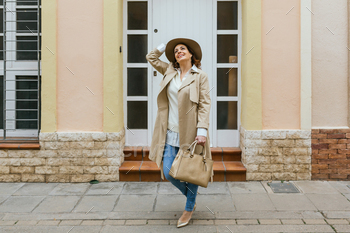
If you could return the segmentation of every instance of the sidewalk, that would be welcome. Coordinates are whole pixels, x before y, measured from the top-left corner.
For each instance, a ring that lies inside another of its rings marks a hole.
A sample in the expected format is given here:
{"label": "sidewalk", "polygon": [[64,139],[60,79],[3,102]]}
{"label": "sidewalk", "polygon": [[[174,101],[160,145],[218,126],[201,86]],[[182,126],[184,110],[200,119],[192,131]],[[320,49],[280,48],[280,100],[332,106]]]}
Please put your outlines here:
{"label": "sidewalk", "polygon": [[197,208],[194,213],[190,225],[180,229],[176,228],[176,222],[183,212],[185,204],[185,197],[168,182],[125,182],[103,183],[93,185],[85,183],[0,183],[0,232],[67,233],[73,233],[82,232],[86,233],[135,232],[260,232],[350,232],[350,182],[338,181],[291,181],[301,193],[274,193],[267,182],[217,182],[210,184],[207,189],[199,188],[197,199]]}

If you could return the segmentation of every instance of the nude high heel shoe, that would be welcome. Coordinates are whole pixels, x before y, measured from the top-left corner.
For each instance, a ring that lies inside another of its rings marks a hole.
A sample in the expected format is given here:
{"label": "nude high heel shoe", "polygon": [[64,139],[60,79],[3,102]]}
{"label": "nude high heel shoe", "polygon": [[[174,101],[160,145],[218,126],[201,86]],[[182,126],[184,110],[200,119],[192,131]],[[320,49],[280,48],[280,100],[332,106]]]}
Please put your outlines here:
{"label": "nude high heel shoe", "polygon": [[[177,228],[183,227],[189,224],[189,222],[191,219],[191,218],[186,222],[182,222],[181,223],[180,218],[177,223]],[[196,203],[195,203],[192,213],[195,211],[196,207]]]}

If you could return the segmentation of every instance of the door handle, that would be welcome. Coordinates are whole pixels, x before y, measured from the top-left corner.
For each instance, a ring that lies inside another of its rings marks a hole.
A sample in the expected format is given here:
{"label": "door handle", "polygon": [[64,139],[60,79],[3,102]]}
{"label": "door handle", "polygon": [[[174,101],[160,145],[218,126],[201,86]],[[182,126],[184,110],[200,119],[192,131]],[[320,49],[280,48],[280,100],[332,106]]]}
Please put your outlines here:
{"label": "door handle", "polygon": [[155,76],[157,76],[157,71],[154,71],[153,74]]}

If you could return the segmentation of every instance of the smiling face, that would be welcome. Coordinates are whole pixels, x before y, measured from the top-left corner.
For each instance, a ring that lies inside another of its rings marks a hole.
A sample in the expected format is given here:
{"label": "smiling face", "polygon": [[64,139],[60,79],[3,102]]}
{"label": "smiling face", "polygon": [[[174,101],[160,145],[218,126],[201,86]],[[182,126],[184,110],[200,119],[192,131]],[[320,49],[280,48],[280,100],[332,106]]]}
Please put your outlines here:
{"label": "smiling face", "polygon": [[182,44],[178,44],[174,49],[174,52],[175,58],[178,63],[186,61],[192,62],[191,61],[192,54],[189,51],[186,45]]}

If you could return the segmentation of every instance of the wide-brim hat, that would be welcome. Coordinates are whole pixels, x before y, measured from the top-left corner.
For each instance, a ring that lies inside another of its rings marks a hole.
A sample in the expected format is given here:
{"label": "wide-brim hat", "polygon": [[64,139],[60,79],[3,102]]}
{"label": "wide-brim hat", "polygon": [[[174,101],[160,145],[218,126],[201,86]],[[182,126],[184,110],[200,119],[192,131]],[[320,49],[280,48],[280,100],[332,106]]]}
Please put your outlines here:
{"label": "wide-brim hat", "polygon": [[200,61],[201,61],[202,55],[202,53],[200,45],[195,41],[191,39],[187,38],[176,38],[169,41],[166,46],[165,52],[167,59],[171,62],[175,63],[176,61],[174,51],[175,46],[179,44],[185,44],[185,45],[190,47],[194,52],[195,57]]}

